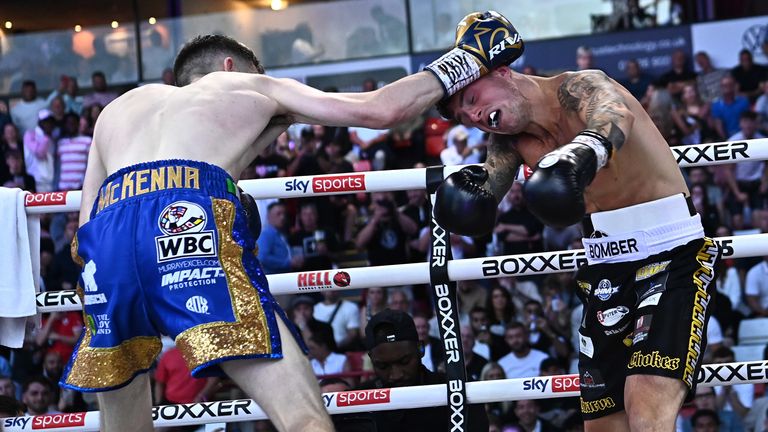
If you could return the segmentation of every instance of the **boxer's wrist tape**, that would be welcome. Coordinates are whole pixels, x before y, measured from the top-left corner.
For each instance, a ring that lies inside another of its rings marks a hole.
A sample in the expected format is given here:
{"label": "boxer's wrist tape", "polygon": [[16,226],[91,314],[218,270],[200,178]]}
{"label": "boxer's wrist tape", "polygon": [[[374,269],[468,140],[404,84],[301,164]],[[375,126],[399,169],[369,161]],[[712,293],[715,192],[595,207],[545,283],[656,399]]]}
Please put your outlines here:
{"label": "boxer's wrist tape", "polygon": [[613,147],[611,143],[604,137],[598,133],[589,130],[585,130],[578,133],[571,142],[582,144],[592,148],[596,155],[597,159],[597,170],[598,170],[605,166],[612,155]]}
{"label": "boxer's wrist tape", "polygon": [[454,48],[424,68],[429,70],[440,80],[445,92],[445,97],[449,97],[481,76],[481,67],[473,56],[460,48]]}

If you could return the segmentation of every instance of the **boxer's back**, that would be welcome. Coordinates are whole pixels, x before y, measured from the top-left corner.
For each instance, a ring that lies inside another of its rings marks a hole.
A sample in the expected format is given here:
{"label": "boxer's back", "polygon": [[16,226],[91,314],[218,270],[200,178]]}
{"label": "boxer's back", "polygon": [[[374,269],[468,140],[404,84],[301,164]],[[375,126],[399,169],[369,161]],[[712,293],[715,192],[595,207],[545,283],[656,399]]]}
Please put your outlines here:
{"label": "boxer's back", "polygon": [[[275,113],[275,102],[253,91],[253,75],[223,72],[210,74],[185,87],[175,87],[156,84],[147,85],[128,92],[110,104],[103,112],[99,118],[94,139],[105,171],[109,174],[123,167],[147,161],[169,159],[183,159],[203,161],[219,166],[236,178],[242,170],[260,151],[254,143]],[[244,79],[250,79],[250,85],[245,85]]]}

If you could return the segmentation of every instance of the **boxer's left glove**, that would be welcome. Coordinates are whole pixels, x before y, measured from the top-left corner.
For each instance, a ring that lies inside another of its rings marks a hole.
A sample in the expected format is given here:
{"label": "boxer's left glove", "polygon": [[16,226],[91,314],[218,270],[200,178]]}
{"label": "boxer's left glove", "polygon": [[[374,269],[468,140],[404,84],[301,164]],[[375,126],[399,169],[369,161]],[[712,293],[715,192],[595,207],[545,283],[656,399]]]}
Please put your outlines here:
{"label": "boxer's left glove", "polygon": [[250,195],[238,187],[240,201],[245,213],[248,227],[255,240],[259,238],[262,227],[258,207],[254,198]]}
{"label": "boxer's left glove", "polygon": [[524,48],[522,39],[517,31],[505,17],[494,11],[471,13],[464,17],[457,26],[455,48],[424,68],[435,74],[444,88],[446,98],[452,95],[461,89],[497,67],[509,65],[522,55]]}
{"label": "boxer's left glove", "polygon": [[523,191],[528,209],[545,224],[555,227],[565,227],[580,222],[585,213],[584,191],[594,178],[598,170],[608,162],[613,150],[612,144],[604,137],[596,132],[586,130],[579,133],[572,142],[549,153],[540,159],[535,170],[525,184]]}
{"label": "boxer's left glove", "polygon": [[471,165],[449,175],[436,191],[434,210],[434,216],[439,225],[451,233],[469,236],[478,236],[486,234],[492,231],[495,225],[496,218],[497,202],[494,196],[482,187],[488,179],[488,173],[483,167]]}

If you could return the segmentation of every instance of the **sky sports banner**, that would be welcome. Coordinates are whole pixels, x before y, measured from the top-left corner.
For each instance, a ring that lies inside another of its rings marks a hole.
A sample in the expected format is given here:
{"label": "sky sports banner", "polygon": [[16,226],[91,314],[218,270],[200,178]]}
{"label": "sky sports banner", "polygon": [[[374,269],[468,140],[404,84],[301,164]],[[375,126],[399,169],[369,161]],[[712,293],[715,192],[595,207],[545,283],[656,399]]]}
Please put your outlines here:
{"label": "sky sports banner", "polygon": [[732,68],[738,64],[738,54],[740,50],[747,49],[752,53],[756,63],[768,63],[768,59],[764,47],[768,33],[768,16],[761,16],[741,19],[691,25],[691,40],[694,53],[700,51],[707,51],[715,68]]}
{"label": "sky sports banner", "polygon": [[[671,66],[671,54],[677,49],[682,49],[690,55],[691,51],[690,30],[689,26],[680,26],[614,33],[607,33],[559,39],[526,41],[524,55],[512,65],[517,71],[527,65],[534,66],[540,73],[551,74],[566,70],[576,70],[576,48],[583,45],[590,47],[593,52],[595,66],[616,79],[624,79],[626,60],[637,59],[643,69],[651,75],[658,76],[669,70]],[[420,54],[412,56],[412,66],[414,71],[422,70],[425,65],[439,57],[443,51]],[[524,28],[520,30],[525,41],[525,35]]]}
{"label": "sky sports banner", "polygon": [[[330,414],[338,414],[393,410],[434,406],[445,406],[447,402],[445,395],[446,388],[445,384],[385,389],[359,390],[345,392],[327,393],[322,394],[323,403]],[[531,399],[542,399],[578,396],[582,387],[601,384],[593,378],[585,375],[583,384],[578,375],[549,376],[486,381],[466,383],[468,403],[479,403]],[[254,401],[246,399],[158,406],[152,408],[152,416],[155,427],[166,427],[192,425],[219,422],[235,422],[265,419],[265,415]],[[53,430],[62,432],[75,431],[99,431],[99,412],[89,412],[0,419],[0,424],[5,431]],[[768,382],[768,361],[752,361],[703,365],[697,377],[698,385],[706,387],[710,386]],[[599,410],[609,406],[616,401],[605,399],[591,402],[585,408],[589,410]]]}

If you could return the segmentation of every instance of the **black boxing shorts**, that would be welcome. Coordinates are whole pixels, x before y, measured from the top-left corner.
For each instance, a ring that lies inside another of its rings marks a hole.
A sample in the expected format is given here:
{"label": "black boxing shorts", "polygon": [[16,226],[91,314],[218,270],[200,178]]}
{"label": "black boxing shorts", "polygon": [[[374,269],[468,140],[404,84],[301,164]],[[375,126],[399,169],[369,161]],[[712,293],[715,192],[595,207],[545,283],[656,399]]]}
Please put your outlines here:
{"label": "black boxing shorts", "polygon": [[588,265],[581,267],[577,274],[578,294],[585,306],[579,333],[579,365],[582,414],[585,420],[595,419],[624,410],[624,387],[627,376],[638,374],[662,376],[681,380],[688,389],[688,399],[695,393],[696,380],[706,343],[706,324],[711,312],[710,302],[714,290],[715,268],[720,252],[716,243],[703,235],[700,218],[682,194],[630,207],[592,214],[585,221],[585,233],[592,233],[584,242]]}

